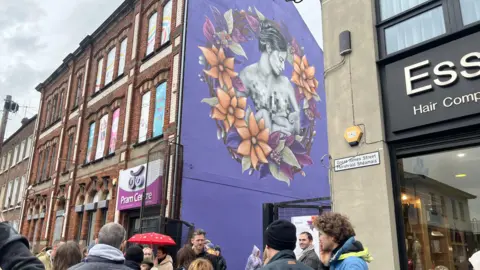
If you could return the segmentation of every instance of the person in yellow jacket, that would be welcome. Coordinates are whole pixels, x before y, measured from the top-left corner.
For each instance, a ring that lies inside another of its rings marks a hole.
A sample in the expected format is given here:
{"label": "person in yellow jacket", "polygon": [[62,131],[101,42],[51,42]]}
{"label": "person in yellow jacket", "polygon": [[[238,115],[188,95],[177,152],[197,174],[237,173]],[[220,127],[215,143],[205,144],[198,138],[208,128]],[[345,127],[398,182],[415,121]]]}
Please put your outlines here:
{"label": "person in yellow jacket", "polygon": [[58,242],[55,242],[52,249],[47,248],[42,252],[37,255],[37,257],[42,263],[45,267],[45,270],[50,270],[54,269],[52,267],[53,260],[55,256],[57,248],[63,244],[65,243],[61,241],[56,241]]}

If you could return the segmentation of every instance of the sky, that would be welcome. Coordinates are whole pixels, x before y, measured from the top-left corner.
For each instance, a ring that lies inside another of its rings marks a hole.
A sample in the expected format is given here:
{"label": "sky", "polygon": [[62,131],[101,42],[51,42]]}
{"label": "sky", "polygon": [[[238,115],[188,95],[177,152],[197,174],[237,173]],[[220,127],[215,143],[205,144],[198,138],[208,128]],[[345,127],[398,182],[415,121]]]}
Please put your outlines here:
{"label": "sky", "polygon": [[14,101],[18,103],[21,107],[18,113],[9,115],[5,139],[21,126],[21,119],[25,117],[31,117],[37,113],[39,105],[40,94],[34,88],[49,77],[55,69],[59,67],[66,56],[78,48],[78,45],[86,35],[93,33],[123,1],[123,0],[40,0],[0,0],[0,108],[3,108],[3,101],[6,95],[11,95]]}
{"label": "sky", "polygon": [[[87,35],[93,33],[100,24],[121,4],[124,0],[61,0],[0,0],[0,105],[7,95],[11,95],[14,101],[21,106],[19,112],[9,115],[5,139],[16,131],[21,125],[21,120],[25,117],[31,117],[37,113],[39,105],[40,94],[34,88],[49,77],[55,69],[59,67],[65,57],[76,49],[81,40]],[[306,0],[296,6],[322,49],[323,46],[321,27],[316,27],[321,19],[320,1]],[[312,10],[318,10],[318,12],[308,12]]]}

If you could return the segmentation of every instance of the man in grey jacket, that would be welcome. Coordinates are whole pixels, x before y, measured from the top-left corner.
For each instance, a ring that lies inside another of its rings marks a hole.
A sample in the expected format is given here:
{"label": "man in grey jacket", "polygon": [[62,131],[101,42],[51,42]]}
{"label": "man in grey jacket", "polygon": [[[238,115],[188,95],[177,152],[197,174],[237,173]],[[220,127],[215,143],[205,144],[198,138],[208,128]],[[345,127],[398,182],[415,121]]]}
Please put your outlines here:
{"label": "man in grey jacket", "polygon": [[119,223],[108,223],[101,228],[98,237],[98,242],[94,247],[90,249],[89,253],[85,261],[68,269],[71,270],[96,270],[100,269],[105,270],[132,270],[124,264],[125,259],[121,249],[123,249],[126,243],[126,231]]}
{"label": "man in grey jacket", "polygon": [[318,256],[315,252],[315,250],[313,244],[313,239],[312,235],[308,232],[303,232],[298,236],[299,245],[302,250],[302,252],[298,260],[314,269],[319,269],[320,265],[320,260]]}

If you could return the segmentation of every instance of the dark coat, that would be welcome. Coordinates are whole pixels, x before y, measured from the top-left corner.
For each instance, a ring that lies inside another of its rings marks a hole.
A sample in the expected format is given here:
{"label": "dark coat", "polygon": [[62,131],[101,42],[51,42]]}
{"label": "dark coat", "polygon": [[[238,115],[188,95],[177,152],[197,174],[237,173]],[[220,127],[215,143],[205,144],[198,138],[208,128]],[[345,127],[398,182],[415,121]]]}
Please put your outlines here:
{"label": "dark coat", "polygon": [[125,260],[123,255],[121,251],[113,247],[107,245],[101,244],[96,244],[90,251],[85,261],[78,264],[69,268],[69,270],[131,270],[133,269],[124,264]]}
{"label": "dark coat", "polygon": [[2,222],[0,225],[0,268],[5,270],[9,269],[26,270],[45,270],[44,266],[37,257],[33,256],[29,249],[29,245],[28,240],[17,233],[8,223]]}
{"label": "dark coat", "polygon": [[196,257],[197,258],[203,258],[209,260],[212,264],[214,270],[223,270],[219,262],[219,258],[216,256],[208,253],[204,251],[203,252],[198,254]]}
{"label": "dark coat", "polygon": [[83,262],[69,268],[68,270],[131,270],[133,269],[124,264],[124,261],[112,261],[104,258],[93,256],[88,256],[86,260],[86,262]]}
{"label": "dark coat", "polygon": [[141,270],[141,265],[136,262],[128,260],[125,261],[125,266],[126,266],[133,270]]}
{"label": "dark coat", "polygon": [[319,269],[321,264],[318,256],[313,249],[306,252],[299,258],[299,262],[300,261],[306,265],[316,270]]}
{"label": "dark coat", "polygon": [[285,251],[281,251],[271,258],[267,265],[260,269],[262,270],[311,270],[313,269],[301,262],[297,261],[294,252],[290,250],[283,250]]}

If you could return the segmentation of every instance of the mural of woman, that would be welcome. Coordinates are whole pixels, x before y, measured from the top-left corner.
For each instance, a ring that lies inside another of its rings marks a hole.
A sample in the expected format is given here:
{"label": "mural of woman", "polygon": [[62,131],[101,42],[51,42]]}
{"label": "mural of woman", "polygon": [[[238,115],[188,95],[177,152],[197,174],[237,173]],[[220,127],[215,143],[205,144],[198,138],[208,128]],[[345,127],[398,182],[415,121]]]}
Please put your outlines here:
{"label": "mural of woman", "polygon": [[260,23],[259,40],[259,49],[261,53],[260,59],[255,63],[244,68],[240,73],[240,78],[245,86],[245,92],[238,92],[238,96],[247,96],[251,97],[255,106],[256,112],[255,116],[257,120],[264,119],[265,125],[271,132],[280,131],[288,135],[295,135],[300,133],[300,111],[296,99],[294,90],[288,78],[283,74],[285,70],[285,62],[287,58],[288,42],[272,21],[265,20]]}

